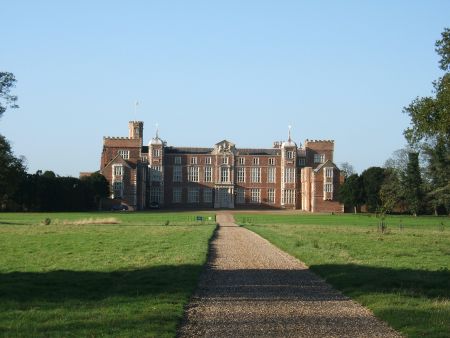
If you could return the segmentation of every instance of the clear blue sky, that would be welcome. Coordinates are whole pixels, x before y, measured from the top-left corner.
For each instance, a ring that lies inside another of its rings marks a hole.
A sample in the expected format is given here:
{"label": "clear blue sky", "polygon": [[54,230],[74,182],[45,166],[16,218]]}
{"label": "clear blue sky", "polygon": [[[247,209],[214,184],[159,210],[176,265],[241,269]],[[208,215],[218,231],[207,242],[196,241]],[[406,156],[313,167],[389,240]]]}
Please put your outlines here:
{"label": "clear blue sky", "polygon": [[[410,121],[402,110],[415,96],[431,95],[431,82],[440,75],[434,45],[444,27],[450,27],[450,1],[137,1],[0,1],[1,20],[0,69],[14,73],[18,81],[16,91],[21,109],[7,111],[0,121],[0,132],[10,140],[17,155],[25,155],[29,171],[52,170],[61,175],[78,175],[79,171],[98,171],[103,136],[127,136],[127,121],[134,119],[143,120],[145,144],[154,135],[155,123],[159,123],[161,136],[172,146],[210,146],[225,138],[242,147],[271,147],[273,141],[287,138],[287,126],[291,123],[294,140],[298,143],[308,139],[335,139],[335,163],[349,161],[359,172],[370,166],[383,164],[393,151],[406,145],[402,133]],[[133,102],[137,99],[142,103],[134,115]]]}

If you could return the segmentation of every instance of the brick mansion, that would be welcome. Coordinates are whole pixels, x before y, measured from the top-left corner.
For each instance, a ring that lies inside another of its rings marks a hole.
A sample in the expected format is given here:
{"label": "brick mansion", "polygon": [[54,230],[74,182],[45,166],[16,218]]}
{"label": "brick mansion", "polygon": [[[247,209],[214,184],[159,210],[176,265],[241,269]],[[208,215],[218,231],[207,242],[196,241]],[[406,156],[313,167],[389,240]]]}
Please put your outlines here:
{"label": "brick mansion", "polygon": [[344,179],[338,168],[333,162],[334,142],[327,140],[306,140],[302,147],[298,147],[289,134],[288,140],[283,142],[274,142],[272,148],[259,148],[255,149],[239,148],[231,142],[226,140],[220,141],[212,147],[201,148],[168,146],[158,135],[151,139],[148,145],[143,145],[143,121],[129,121],[129,137],[104,137],[100,171],[109,181],[111,189],[111,197],[120,199],[132,209],[143,210],[156,203],[165,208],[274,208],[298,209],[311,212],[343,212],[343,205],[336,200],[336,194]]}

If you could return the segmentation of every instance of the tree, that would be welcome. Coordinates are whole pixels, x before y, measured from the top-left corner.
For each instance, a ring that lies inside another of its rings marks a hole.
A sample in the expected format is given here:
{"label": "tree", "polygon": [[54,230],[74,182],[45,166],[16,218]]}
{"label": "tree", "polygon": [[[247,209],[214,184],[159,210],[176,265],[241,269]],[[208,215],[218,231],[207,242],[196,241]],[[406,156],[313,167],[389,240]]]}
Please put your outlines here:
{"label": "tree", "polygon": [[404,199],[402,186],[400,178],[399,171],[394,168],[386,168],[385,173],[385,178],[382,184],[379,192],[381,203],[381,213],[391,213],[397,207],[401,205]]}
{"label": "tree", "polygon": [[17,191],[21,182],[25,176],[25,166],[22,159],[16,158],[12,152],[10,145],[6,138],[0,135],[0,203],[0,209],[6,209],[12,200],[12,197]]}
{"label": "tree", "polygon": [[411,126],[405,130],[404,134],[410,145],[417,148],[421,148],[428,157],[428,187],[427,196],[436,213],[439,208],[445,208],[447,212],[450,212],[449,200],[450,192],[449,182],[450,178],[449,166],[450,160],[450,43],[450,28],[445,28],[441,35],[441,39],[436,42],[436,51],[441,58],[439,62],[441,68],[444,72],[443,76],[433,82],[434,92],[434,96],[423,97],[414,99],[410,105],[405,107],[403,111],[409,115],[411,119]]}
{"label": "tree", "polygon": [[0,118],[9,106],[9,108],[18,108],[17,101],[17,96],[10,94],[11,89],[15,86],[16,80],[13,74],[8,72],[0,72]]}
{"label": "tree", "polygon": [[360,177],[356,174],[352,174],[347,178],[339,190],[338,196],[338,200],[346,206],[352,206],[355,214],[357,212],[357,208],[362,204],[363,200],[363,195],[362,182]]}
{"label": "tree", "polygon": [[406,172],[403,178],[404,195],[406,204],[409,211],[415,216],[421,211],[423,203],[422,178],[421,177],[419,165],[419,156],[417,152],[410,152],[408,155],[408,163]]}
{"label": "tree", "polygon": [[109,183],[105,177],[101,174],[99,172],[95,172],[89,176],[83,177],[81,178],[81,182],[85,184],[89,192],[91,198],[90,203],[92,207],[101,209],[100,205],[102,198],[107,198],[110,192],[109,187]]}
{"label": "tree", "polygon": [[369,212],[375,212],[380,210],[381,205],[381,201],[379,193],[385,178],[385,169],[378,167],[370,167],[364,171],[361,175],[363,188],[363,199],[366,205]]}
{"label": "tree", "polygon": [[351,164],[347,162],[344,162],[340,164],[340,169],[343,174],[345,178],[347,178],[354,174],[355,174],[355,172],[354,168]]}

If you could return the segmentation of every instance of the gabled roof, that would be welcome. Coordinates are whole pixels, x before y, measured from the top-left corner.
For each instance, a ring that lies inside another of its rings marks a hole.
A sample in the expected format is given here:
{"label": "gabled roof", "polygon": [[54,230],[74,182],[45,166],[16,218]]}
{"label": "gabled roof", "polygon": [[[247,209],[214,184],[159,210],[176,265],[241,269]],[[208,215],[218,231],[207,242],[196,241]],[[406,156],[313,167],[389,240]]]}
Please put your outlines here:
{"label": "gabled roof", "polygon": [[235,145],[234,143],[229,141],[225,139],[215,144],[216,146],[224,143],[227,143],[233,146]]}
{"label": "gabled roof", "polygon": [[339,169],[331,160],[327,160],[327,161],[321,164],[313,171],[318,172],[323,169],[321,168],[328,167],[334,167],[334,168],[339,170]]}
{"label": "gabled roof", "polygon": [[123,164],[129,168],[131,169],[135,166],[128,162],[129,161],[124,160],[120,154],[117,154],[114,158],[107,163],[103,169],[107,168],[108,167],[113,164],[119,164],[117,163]]}

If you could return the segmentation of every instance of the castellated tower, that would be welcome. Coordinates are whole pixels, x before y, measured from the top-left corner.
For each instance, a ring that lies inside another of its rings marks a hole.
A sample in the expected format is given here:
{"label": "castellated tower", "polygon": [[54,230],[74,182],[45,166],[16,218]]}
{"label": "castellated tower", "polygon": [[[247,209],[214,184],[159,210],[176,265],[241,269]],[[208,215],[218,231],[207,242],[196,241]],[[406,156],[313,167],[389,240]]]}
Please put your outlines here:
{"label": "castellated tower", "polygon": [[129,124],[129,138],[132,139],[143,139],[143,122],[141,121],[130,121]]}

